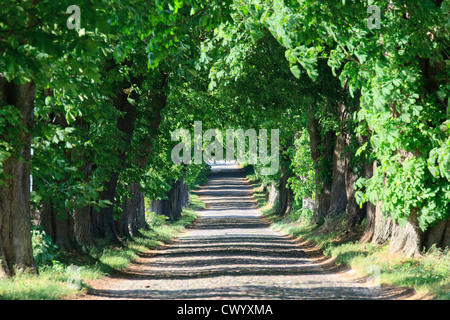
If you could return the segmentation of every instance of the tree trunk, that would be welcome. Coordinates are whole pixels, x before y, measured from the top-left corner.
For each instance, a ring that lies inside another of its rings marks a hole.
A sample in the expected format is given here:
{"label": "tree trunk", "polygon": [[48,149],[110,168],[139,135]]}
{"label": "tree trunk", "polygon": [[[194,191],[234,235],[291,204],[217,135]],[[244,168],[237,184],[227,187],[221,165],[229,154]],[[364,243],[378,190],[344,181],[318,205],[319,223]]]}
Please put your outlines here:
{"label": "tree trunk", "polygon": [[[394,253],[401,253],[407,256],[416,256],[420,254],[423,248],[428,249],[434,244],[438,247],[444,247],[450,245],[450,223],[442,221],[424,233],[419,227],[417,216],[417,209],[412,209],[404,227],[395,222],[387,215],[383,215],[381,211],[381,204],[377,204],[376,206],[372,205],[368,208],[368,224],[362,240],[366,240],[371,238],[372,243],[381,244],[385,244],[390,239],[388,250]],[[419,59],[419,66],[424,76],[425,89],[432,95],[438,90],[439,86],[436,76],[440,70],[444,68],[446,64],[431,64],[429,60]],[[373,170],[376,170],[376,163],[374,163]],[[375,210],[375,218],[372,217]]]}
{"label": "tree trunk", "polygon": [[151,202],[150,211],[153,212],[158,215],[164,215],[162,209],[162,200],[154,200]]}
{"label": "tree trunk", "polygon": [[[368,201],[365,205],[366,205],[366,223],[364,232],[360,240],[360,243],[367,243],[371,242],[374,234],[375,228],[375,223],[377,206],[372,203]],[[373,176],[374,168],[376,168],[376,164],[374,161],[371,165],[366,163],[364,166],[365,176],[366,179],[370,179]]]}
{"label": "tree trunk", "polygon": [[312,219],[313,223],[319,225],[323,223],[330,207],[331,189],[332,180],[330,176],[332,170],[326,170],[331,167],[333,159],[333,148],[330,148],[335,139],[334,140],[335,135],[333,131],[328,131],[323,138],[321,136],[319,123],[316,117],[314,116],[312,107],[308,114],[308,130],[310,138],[311,154],[314,163],[315,171],[315,182],[316,186],[314,212]]}
{"label": "tree trunk", "polygon": [[50,200],[50,204],[44,203],[40,214],[41,216],[41,224],[44,229],[45,233],[50,236],[55,244],[61,249],[68,252],[76,250],[76,242],[74,232],[74,221],[72,216],[67,212],[58,212],[54,207],[52,202]]}
{"label": "tree trunk", "polygon": [[[381,203],[377,203],[375,214],[375,220],[372,243],[383,244],[389,240],[389,244],[388,251],[392,253],[400,253],[409,257],[419,256],[423,248],[424,238],[424,232],[420,229],[418,219],[418,209],[415,208],[411,210],[405,225],[401,225],[393,220],[388,214],[384,215],[381,211]],[[377,169],[377,164],[375,160],[373,168],[374,173]]]}
{"label": "tree trunk", "polygon": [[123,237],[132,237],[136,236],[138,232],[138,228],[137,223],[139,214],[141,214],[141,208],[142,203],[141,199],[143,198],[142,192],[140,190],[140,186],[139,182],[130,184],[128,190],[131,194],[131,196],[125,198],[123,206],[123,213],[117,222],[117,230],[119,235]]}
{"label": "tree trunk", "polygon": [[[115,108],[124,114],[123,117],[118,117],[116,125],[118,130],[124,134],[124,145],[130,145],[134,130],[138,100],[139,97],[136,91],[131,88],[130,82],[134,85],[140,86],[143,81],[143,77],[134,78],[129,82],[118,83],[116,94],[113,99],[113,104]],[[99,213],[94,211],[92,213],[93,230],[94,236],[100,239],[106,239],[116,245],[120,244],[117,231],[115,225],[114,212],[114,208],[117,204],[115,200],[116,192],[120,171],[112,172],[112,176],[107,184],[106,189],[102,194],[101,199],[108,200],[113,204],[101,209]],[[122,150],[119,155],[119,159],[121,164],[121,171],[126,164],[126,151]],[[134,103],[129,102],[134,99]],[[127,216],[127,211],[123,213]],[[128,219],[126,216],[124,219]]]}
{"label": "tree trunk", "polygon": [[[152,140],[156,137],[158,129],[162,119],[160,113],[167,103],[168,73],[160,72],[154,84],[153,90],[149,91],[149,110],[146,110],[146,114],[151,116],[146,121],[151,133],[145,137],[145,139],[139,142],[140,147],[139,151],[139,155],[135,161],[136,165],[144,171],[153,148]],[[139,181],[129,181],[130,185],[128,189],[132,197],[127,197],[123,204],[123,214],[117,222],[119,236],[130,237],[137,235],[139,229],[146,229],[145,216],[145,205],[144,196],[140,189],[140,185]],[[134,132],[134,128],[122,126],[121,131],[126,132],[131,140]],[[133,110],[133,119],[132,124],[134,125],[137,116],[138,118],[137,110]],[[142,80],[138,80],[140,83]]]}
{"label": "tree trunk", "polygon": [[172,187],[168,193],[167,199],[161,200],[159,211],[160,209],[160,213],[156,212],[155,213],[164,215],[168,217],[172,221],[176,221],[181,217],[182,207],[182,195],[184,187],[184,176],[181,179],[173,182]]}
{"label": "tree trunk", "polygon": [[[90,205],[83,208],[76,208],[71,212],[66,211],[57,212],[62,209],[57,209],[51,195],[48,203],[44,203],[40,215],[40,224],[43,226],[44,230],[61,249],[68,252],[80,249],[86,253],[86,247],[94,245],[91,231],[90,218]],[[70,126],[65,118],[59,113],[52,113],[49,120],[48,124],[56,125],[64,129]],[[88,162],[77,168],[81,172],[85,181],[88,181],[93,166]],[[86,160],[84,159],[73,159],[78,158],[78,154],[74,154],[71,149],[66,149],[65,154],[66,159],[71,163]],[[55,95],[52,89],[46,89],[44,92],[44,97]],[[68,178],[58,182],[63,185]]]}
{"label": "tree trunk", "polygon": [[[78,246],[83,252],[87,252],[87,248],[95,245],[94,236],[92,231],[91,222],[91,211],[93,210],[91,206],[86,206],[81,208],[75,208],[73,212],[74,230],[74,235],[76,242]],[[88,180],[90,175],[92,171],[92,164],[88,163],[78,169],[83,173],[85,180]]]}
{"label": "tree trunk", "polygon": [[372,244],[378,244],[383,245],[387,243],[391,237],[394,225],[394,222],[391,217],[387,214],[383,214],[381,207],[381,203],[377,203],[375,206],[375,220],[373,233],[372,238]]}
{"label": "tree trunk", "polygon": [[184,183],[182,190],[182,198],[181,203],[183,208],[185,208],[189,206],[189,202],[188,193],[189,192],[188,188],[188,184],[186,183]]}
{"label": "tree trunk", "polygon": [[[348,202],[346,210],[346,229],[351,230],[356,226],[360,224],[367,215],[369,205],[367,202],[361,206],[357,203],[355,196],[356,192],[354,185],[360,176],[363,174],[366,179],[370,178],[373,174],[373,169],[372,165],[364,165],[360,163],[356,163],[354,155],[348,152],[345,161],[345,172],[346,190]],[[350,136],[347,137],[347,144],[352,150],[351,146],[357,144],[359,148],[366,140],[364,137],[359,136],[357,141]],[[371,215],[369,220],[375,216]],[[374,210],[372,206],[369,210]],[[369,224],[373,222],[372,219]],[[370,213],[373,214],[373,211]]]}
{"label": "tree trunk", "polygon": [[88,206],[83,207],[75,209],[73,214],[74,226],[74,235],[76,242],[81,250],[81,251],[86,252],[89,247],[95,246],[94,236],[92,230],[91,223],[92,207]]}
{"label": "tree trunk", "polygon": [[450,248],[450,221],[447,221],[445,229],[441,242],[441,248],[445,249],[446,248]]}
{"label": "tree trunk", "polygon": [[[388,214],[384,214],[381,209],[381,205],[380,201],[375,204],[368,202],[367,207],[366,213],[367,221],[365,230],[360,240],[361,243],[366,242],[370,242],[374,244],[378,244],[382,245],[386,244],[389,240],[391,236],[393,228],[394,223]],[[376,172],[377,168],[377,161],[373,161],[372,165],[368,164],[365,165],[365,178],[368,179],[372,177],[374,172]]]}
{"label": "tree trunk", "polygon": [[293,191],[289,188],[288,184],[288,180],[292,175],[290,171],[282,161],[281,166],[281,175],[279,180],[278,195],[278,199],[277,206],[274,211],[277,215],[281,216],[285,216],[290,213],[292,209],[292,205],[294,198]]}
{"label": "tree trunk", "polygon": [[356,200],[355,195],[356,191],[354,189],[354,184],[359,177],[354,171],[352,167],[347,165],[346,172],[346,191],[348,200],[348,204],[346,210],[346,228],[351,231],[355,226],[359,225],[367,214],[367,203],[360,207]]}
{"label": "tree trunk", "polygon": [[[35,88],[32,83],[18,84],[7,82],[5,78],[0,75],[0,106],[13,105],[22,115],[21,121],[27,131],[18,132],[18,144],[13,146],[14,150],[12,155],[3,162],[4,184],[0,185],[0,258],[1,262],[0,275],[13,276],[17,269],[26,272],[37,272],[34,261],[31,240],[30,177],[31,130],[33,123],[33,117],[35,93]],[[6,132],[14,129],[7,125]]]}
{"label": "tree trunk", "polygon": [[424,236],[424,246],[425,250],[429,250],[433,246],[440,248],[445,249],[445,247],[449,245],[448,240],[450,236],[450,220],[446,221],[447,220],[441,220],[434,226],[427,229]]}
{"label": "tree trunk", "polygon": [[276,206],[279,201],[279,192],[274,182],[271,182],[267,188],[268,188],[269,195],[268,196],[268,203],[270,206],[271,207]]}
{"label": "tree trunk", "polygon": [[148,225],[146,224],[145,217],[145,197],[144,193],[140,192],[140,202],[139,209],[136,221],[136,224],[137,230],[142,230],[140,229],[147,230],[148,230]]}
{"label": "tree trunk", "polygon": [[139,183],[132,183],[128,191],[133,193],[130,197],[126,197],[123,203],[123,213],[120,218],[116,222],[116,228],[117,232],[120,237],[124,237],[131,238],[139,235],[139,230],[147,230],[148,226],[145,219],[145,198],[144,194],[140,191],[140,187]]}
{"label": "tree trunk", "polygon": [[93,235],[96,240],[100,240],[104,239],[112,243],[112,244],[119,245],[120,243],[115,226],[114,217],[114,212],[115,196],[117,184],[119,173],[114,173],[107,184],[106,189],[100,194],[100,198],[104,200],[108,200],[113,204],[108,206],[105,208],[101,208],[98,212],[94,210],[91,210],[91,223]]}
{"label": "tree trunk", "polygon": [[419,227],[417,209],[412,209],[405,226],[401,226],[397,223],[393,223],[392,234],[389,246],[387,251],[394,253],[399,253],[403,254],[408,257],[414,257],[420,255],[422,249],[423,243],[424,235],[423,231]]}
{"label": "tree trunk", "polygon": [[328,210],[327,215],[335,215],[345,211],[347,206],[348,198],[348,188],[346,188],[347,177],[346,173],[346,165],[348,162],[347,156],[344,152],[345,144],[345,137],[344,133],[340,133],[337,137],[334,149],[333,158],[333,162],[332,177],[330,193],[330,206]]}

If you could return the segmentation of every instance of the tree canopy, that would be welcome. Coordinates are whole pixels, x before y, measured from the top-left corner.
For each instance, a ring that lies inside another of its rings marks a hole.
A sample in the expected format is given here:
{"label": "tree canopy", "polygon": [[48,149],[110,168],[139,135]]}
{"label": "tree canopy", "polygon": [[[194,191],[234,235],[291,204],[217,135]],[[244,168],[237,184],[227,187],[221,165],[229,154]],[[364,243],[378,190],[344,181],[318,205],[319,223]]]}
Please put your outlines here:
{"label": "tree canopy", "polygon": [[[208,164],[174,164],[170,153],[177,142],[170,138],[174,130],[184,128],[193,131],[195,121],[201,121],[204,129],[279,129],[280,170],[274,175],[261,175],[262,163],[254,167],[266,186],[274,186],[278,193],[278,214],[282,216],[294,210],[303,210],[303,199],[312,199],[315,208],[307,213],[313,223],[321,225],[327,217],[343,213],[349,230],[365,222],[365,241],[391,241],[392,250],[415,255],[433,244],[444,247],[450,245],[450,232],[446,231],[450,214],[449,21],[450,2],[438,0],[389,1],[249,0],[98,1],[82,0],[75,5],[80,9],[79,27],[71,28],[68,19],[73,19],[65,1],[6,1],[0,5],[0,254],[3,273],[13,276],[15,268],[34,270],[30,230],[33,217],[64,250],[84,250],[104,240],[116,243],[146,227],[144,198],[156,201],[170,200],[165,214],[175,219],[175,189],[193,185],[207,173]],[[380,240],[377,231],[388,223],[392,231]],[[380,9],[380,17],[372,16],[371,6]]]}

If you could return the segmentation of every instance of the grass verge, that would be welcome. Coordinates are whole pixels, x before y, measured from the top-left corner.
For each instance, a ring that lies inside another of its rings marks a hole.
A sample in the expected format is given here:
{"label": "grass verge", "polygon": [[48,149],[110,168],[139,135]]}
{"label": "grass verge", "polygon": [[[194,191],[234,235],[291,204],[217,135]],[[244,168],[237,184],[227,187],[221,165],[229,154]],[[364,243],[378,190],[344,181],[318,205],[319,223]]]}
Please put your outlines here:
{"label": "grass verge", "polygon": [[132,239],[123,240],[121,247],[114,247],[103,245],[91,249],[85,254],[63,253],[54,248],[43,234],[34,234],[34,239],[39,239],[39,246],[35,246],[39,251],[41,264],[38,264],[39,275],[29,274],[20,274],[7,279],[0,279],[0,300],[54,300],[66,298],[76,295],[86,290],[86,285],[83,280],[99,279],[110,274],[116,270],[123,270],[142,253],[148,250],[157,248],[185,231],[187,227],[193,223],[197,217],[196,211],[206,207],[196,194],[190,193],[190,206],[183,210],[181,218],[173,223],[160,218],[149,221],[149,230],[140,230],[141,235]]}
{"label": "grass verge", "polygon": [[389,253],[387,247],[369,243],[358,243],[364,228],[363,224],[358,230],[349,233],[345,228],[345,216],[336,216],[319,227],[310,224],[308,219],[298,212],[292,212],[288,217],[281,217],[274,215],[270,207],[266,206],[267,195],[258,180],[252,175],[247,176],[254,189],[254,193],[263,216],[271,222],[272,228],[312,244],[320,248],[326,257],[334,258],[338,265],[348,266],[362,276],[373,275],[373,270],[379,271],[380,285],[389,285],[414,289],[420,295],[428,295],[437,300],[450,300],[450,249],[443,250],[435,248],[423,253],[421,257],[415,258],[408,258],[402,255]]}

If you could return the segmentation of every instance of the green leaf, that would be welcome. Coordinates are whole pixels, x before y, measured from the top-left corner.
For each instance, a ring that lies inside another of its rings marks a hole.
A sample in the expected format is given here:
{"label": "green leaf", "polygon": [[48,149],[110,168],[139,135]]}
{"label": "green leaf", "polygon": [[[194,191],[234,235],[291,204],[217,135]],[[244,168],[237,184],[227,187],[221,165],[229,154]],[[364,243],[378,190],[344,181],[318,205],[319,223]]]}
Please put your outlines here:
{"label": "green leaf", "polygon": [[298,65],[291,65],[290,69],[293,75],[298,79],[299,79],[301,75],[301,71]]}

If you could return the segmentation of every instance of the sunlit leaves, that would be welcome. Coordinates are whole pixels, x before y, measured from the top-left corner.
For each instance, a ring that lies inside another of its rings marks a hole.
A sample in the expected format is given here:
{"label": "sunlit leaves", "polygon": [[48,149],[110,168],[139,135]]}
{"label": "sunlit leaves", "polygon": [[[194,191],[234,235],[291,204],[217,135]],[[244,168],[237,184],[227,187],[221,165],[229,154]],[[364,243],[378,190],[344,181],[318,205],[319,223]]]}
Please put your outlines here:
{"label": "sunlit leaves", "polygon": [[[378,171],[373,178],[366,181],[366,196],[360,198],[384,202],[383,209],[395,219],[405,219],[413,209],[418,209],[420,225],[423,229],[439,220],[448,212],[449,200],[443,195],[448,194],[449,151],[448,146],[448,128],[444,135],[440,128],[443,122],[448,119],[448,107],[445,102],[448,97],[448,91],[445,86],[449,76],[448,49],[449,33],[443,31],[448,25],[448,1],[444,1],[440,8],[432,1],[413,1],[387,4],[371,1],[352,2],[303,0],[295,2],[283,1],[241,1],[247,9],[240,7],[240,11],[246,13],[246,18],[258,19],[286,50],[286,58],[293,76],[300,79],[304,70],[314,80],[324,83],[317,62],[325,59],[335,75],[353,98],[360,96],[361,107],[355,118],[361,126],[356,131],[370,136],[370,145],[366,145],[358,152],[371,153],[381,162]],[[382,8],[381,29],[368,30],[366,10],[369,5],[378,5]],[[256,15],[249,9],[254,3],[263,14]],[[327,122],[327,118],[322,116],[321,121]],[[399,155],[409,155],[405,159]]]}

